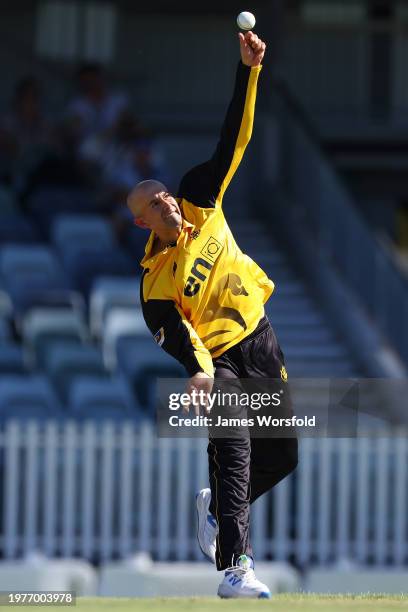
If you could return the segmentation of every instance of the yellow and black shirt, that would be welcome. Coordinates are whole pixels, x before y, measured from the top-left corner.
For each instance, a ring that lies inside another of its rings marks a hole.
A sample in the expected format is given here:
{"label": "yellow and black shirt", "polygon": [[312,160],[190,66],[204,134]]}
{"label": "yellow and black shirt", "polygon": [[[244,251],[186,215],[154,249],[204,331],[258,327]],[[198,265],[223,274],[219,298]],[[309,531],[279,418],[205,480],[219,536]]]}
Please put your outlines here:
{"label": "yellow and black shirt", "polygon": [[215,153],[208,161],[191,169],[181,180],[177,199],[183,215],[182,230],[175,245],[167,248],[153,256],[150,255],[155,234],[151,233],[141,265],[144,269],[141,286],[141,301],[145,320],[157,343],[184,365],[190,377],[201,370],[213,377],[213,359],[253,332],[264,312],[264,305],[275,286],[258,265],[239,249],[225,219],[222,208],[223,195],[241,160],[252,133],[258,76],[262,67],[247,67],[240,62],[238,69],[233,97],[227,112]]}

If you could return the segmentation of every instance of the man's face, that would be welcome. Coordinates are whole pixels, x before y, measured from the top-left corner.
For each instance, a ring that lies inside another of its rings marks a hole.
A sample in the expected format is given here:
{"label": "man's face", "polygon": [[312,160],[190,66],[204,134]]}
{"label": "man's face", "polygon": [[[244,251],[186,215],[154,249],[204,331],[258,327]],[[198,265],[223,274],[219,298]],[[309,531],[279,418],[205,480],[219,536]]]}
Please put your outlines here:
{"label": "man's face", "polygon": [[169,229],[179,229],[182,225],[182,216],[179,205],[173,196],[165,190],[164,185],[157,184],[142,190],[134,196],[133,201],[131,200],[129,204],[132,211],[135,215],[136,223],[152,230],[159,235],[163,232],[168,232]]}

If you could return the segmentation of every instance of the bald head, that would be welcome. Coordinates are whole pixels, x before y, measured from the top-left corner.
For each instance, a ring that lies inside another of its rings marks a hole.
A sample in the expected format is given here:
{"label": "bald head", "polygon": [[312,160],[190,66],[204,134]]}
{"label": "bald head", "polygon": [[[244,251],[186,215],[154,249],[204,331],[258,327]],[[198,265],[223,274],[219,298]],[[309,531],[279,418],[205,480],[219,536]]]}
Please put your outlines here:
{"label": "bald head", "polygon": [[167,192],[165,185],[158,181],[150,179],[139,182],[134,188],[133,188],[128,197],[127,204],[134,217],[138,218],[143,216],[144,209],[148,204],[153,196],[160,192]]}
{"label": "bald head", "polygon": [[135,219],[136,224],[140,227],[153,230],[164,242],[168,241],[172,241],[179,235],[182,225],[182,214],[178,203],[174,197],[168,192],[164,184],[155,180],[146,180],[137,184],[128,197],[127,204]]}

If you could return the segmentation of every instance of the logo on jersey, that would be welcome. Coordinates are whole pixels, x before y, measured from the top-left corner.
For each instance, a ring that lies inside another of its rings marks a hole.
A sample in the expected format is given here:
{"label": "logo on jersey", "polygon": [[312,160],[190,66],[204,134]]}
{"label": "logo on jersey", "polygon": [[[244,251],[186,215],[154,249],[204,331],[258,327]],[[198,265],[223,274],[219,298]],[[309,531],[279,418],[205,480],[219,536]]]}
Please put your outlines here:
{"label": "logo on jersey", "polygon": [[165,339],[164,329],[162,326],[154,335],[153,337],[156,343],[161,347]]}
{"label": "logo on jersey", "polygon": [[190,275],[187,280],[184,289],[184,295],[187,297],[192,297],[198,293],[201,285],[206,279],[222,249],[222,244],[213,237],[211,236],[207,241],[200,253],[203,257],[196,258],[190,271]]}
{"label": "logo on jersey", "polygon": [[193,297],[198,292],[200,288],[200,283],[196,281],[205,281],[208,273],[212,268],[214,266],[204,259],[198,257],[194,262],[192,267],[184,289],[184,295],[187,297]]}
{"label": "logo on jersey", "polygon": [[220,242],[211,236],[208,240],[205,245],[201,251],[201,254],[212,263],[215,262],[222,249],[222,246]]}
{"label": "logo on jersey", "polygon": [[201,232],[201,229],[197,229],[199,230],[193,230],[190,235],[192,240],[196,240],[199,236]]}

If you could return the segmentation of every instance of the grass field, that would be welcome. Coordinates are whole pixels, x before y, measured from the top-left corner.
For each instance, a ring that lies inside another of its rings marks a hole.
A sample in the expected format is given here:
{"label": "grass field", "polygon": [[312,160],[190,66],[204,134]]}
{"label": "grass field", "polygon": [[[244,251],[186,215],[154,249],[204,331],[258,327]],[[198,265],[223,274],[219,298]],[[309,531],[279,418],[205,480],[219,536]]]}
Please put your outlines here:
{"label": "grass field", "polygon": [[[355,596],[298,595],[278,595],[269,600],[220,600],[216,598],[142,598],[138,599],[118,598],[78,598],[76,606],[64,607],[46,606],[42,608],[48,612],[60,612],[71,609],[76,612],[94,612],[102,610],[108,612],[176,612],[180,611],[197,612],[216,612],[220,610],[240,610],[247,612],[263,610],[270,610],[274,612],[291,612],[295,610],[302,612],[310,612],[351,611],[355,612],[388,611],[408,609],[408,596],[368,595]],[[17,607],[1,606],[2,610],[15,610]]]}

